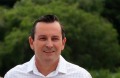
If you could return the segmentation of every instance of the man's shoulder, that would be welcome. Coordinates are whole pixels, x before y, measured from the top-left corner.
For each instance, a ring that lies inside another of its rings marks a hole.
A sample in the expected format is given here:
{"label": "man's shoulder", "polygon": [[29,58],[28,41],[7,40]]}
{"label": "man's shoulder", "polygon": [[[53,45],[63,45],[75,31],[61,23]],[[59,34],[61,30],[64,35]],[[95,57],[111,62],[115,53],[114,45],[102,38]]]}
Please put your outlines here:
{"label": "man's shoulder", "polygon": [[19,73],[25,73],[27,69],[28,65],[28,62],[26,62],[26,63],[18,65],[12,68],[6,73],[4,78],[11,78],[9,77],[13,78],[10,76],[14,76]]}
{"label": "man's shoulder", "polygon": [[67,65],[67,69],[70,70],[81,71],[85,71],[87,70],[75,64],[68,62]]}
{"label": "man's shoulder", "polygon": [[[69,62],[67,63],[67,70],[70,74],[76,74],[76,75],[80,75],[80,76],[86,76],[85,78],[92,78],[89,72],[85,69],[84,68],[77,65]],[[83,78],[84,78],[84,77]]]}

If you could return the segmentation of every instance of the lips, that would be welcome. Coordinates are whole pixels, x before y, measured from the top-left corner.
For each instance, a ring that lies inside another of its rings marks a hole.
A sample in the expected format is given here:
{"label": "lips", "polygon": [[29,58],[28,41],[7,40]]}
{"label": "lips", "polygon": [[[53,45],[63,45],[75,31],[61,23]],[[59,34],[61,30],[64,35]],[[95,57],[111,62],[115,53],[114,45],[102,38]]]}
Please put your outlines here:
{"label": "lips", "polygon": [[56,51],[54,51],[42,51],[46,53],[52,53]]}
{"label": "lips", "polygon": [[52,47],[54,48],[49,48],[45,47],[44,49],[43,47],[43,52],[48,53],[52,53],[56,51],[56,48]]}

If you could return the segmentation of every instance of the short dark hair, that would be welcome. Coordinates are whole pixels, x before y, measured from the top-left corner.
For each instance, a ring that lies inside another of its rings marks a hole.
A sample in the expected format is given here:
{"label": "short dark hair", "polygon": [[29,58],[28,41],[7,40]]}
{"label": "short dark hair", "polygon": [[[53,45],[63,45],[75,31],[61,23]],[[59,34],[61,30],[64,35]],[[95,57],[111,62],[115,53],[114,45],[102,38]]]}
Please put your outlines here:
{"label": "short dark hair", "polygon": [[40,17],[36,20],[35,21],[32,28],[30,36],[31,36],[34,41],[34,37],[36,25],[38,22],[42,22],[51,23],[56,21],[59,22],[61,28],[62,36],[62,40],[65,36],[65,32],[63,27],[60,23],[59,20],[56,15],[45,15]]}

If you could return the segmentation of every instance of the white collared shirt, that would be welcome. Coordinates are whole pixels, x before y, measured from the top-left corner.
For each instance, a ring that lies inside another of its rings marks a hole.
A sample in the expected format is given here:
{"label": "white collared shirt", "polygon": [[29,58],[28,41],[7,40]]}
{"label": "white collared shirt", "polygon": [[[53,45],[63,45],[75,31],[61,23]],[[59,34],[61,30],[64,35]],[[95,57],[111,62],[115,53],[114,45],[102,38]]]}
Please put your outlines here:
{"label": "white collared shirt", "polygon": [[35,64],[35,56],[33,56],[31,60],[28,62],[21,65],[18,65],[10,70],[5,74],[4,78],[92,78],[89,72],[82,68],[78,66],[68,62],[61,56],[60,55],[60,59],[57,67],[55,71],[52,72],[46,76],[45,76],[38,71]]}

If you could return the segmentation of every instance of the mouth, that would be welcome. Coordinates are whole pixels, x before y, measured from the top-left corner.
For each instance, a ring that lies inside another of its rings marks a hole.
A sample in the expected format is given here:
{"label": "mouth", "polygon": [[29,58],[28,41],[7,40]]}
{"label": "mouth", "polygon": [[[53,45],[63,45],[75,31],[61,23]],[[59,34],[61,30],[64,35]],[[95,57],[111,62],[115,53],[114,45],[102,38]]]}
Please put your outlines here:
{"label": "mouth", "polygon": [[56,51],[42,51],[45,53],[54,53]]}
{"label": "mouth", "polygon": [[42,51],[47,54],[51,54],[55,52],[56,52],[56,48],[52,47],[53,48],[44,47]]}

